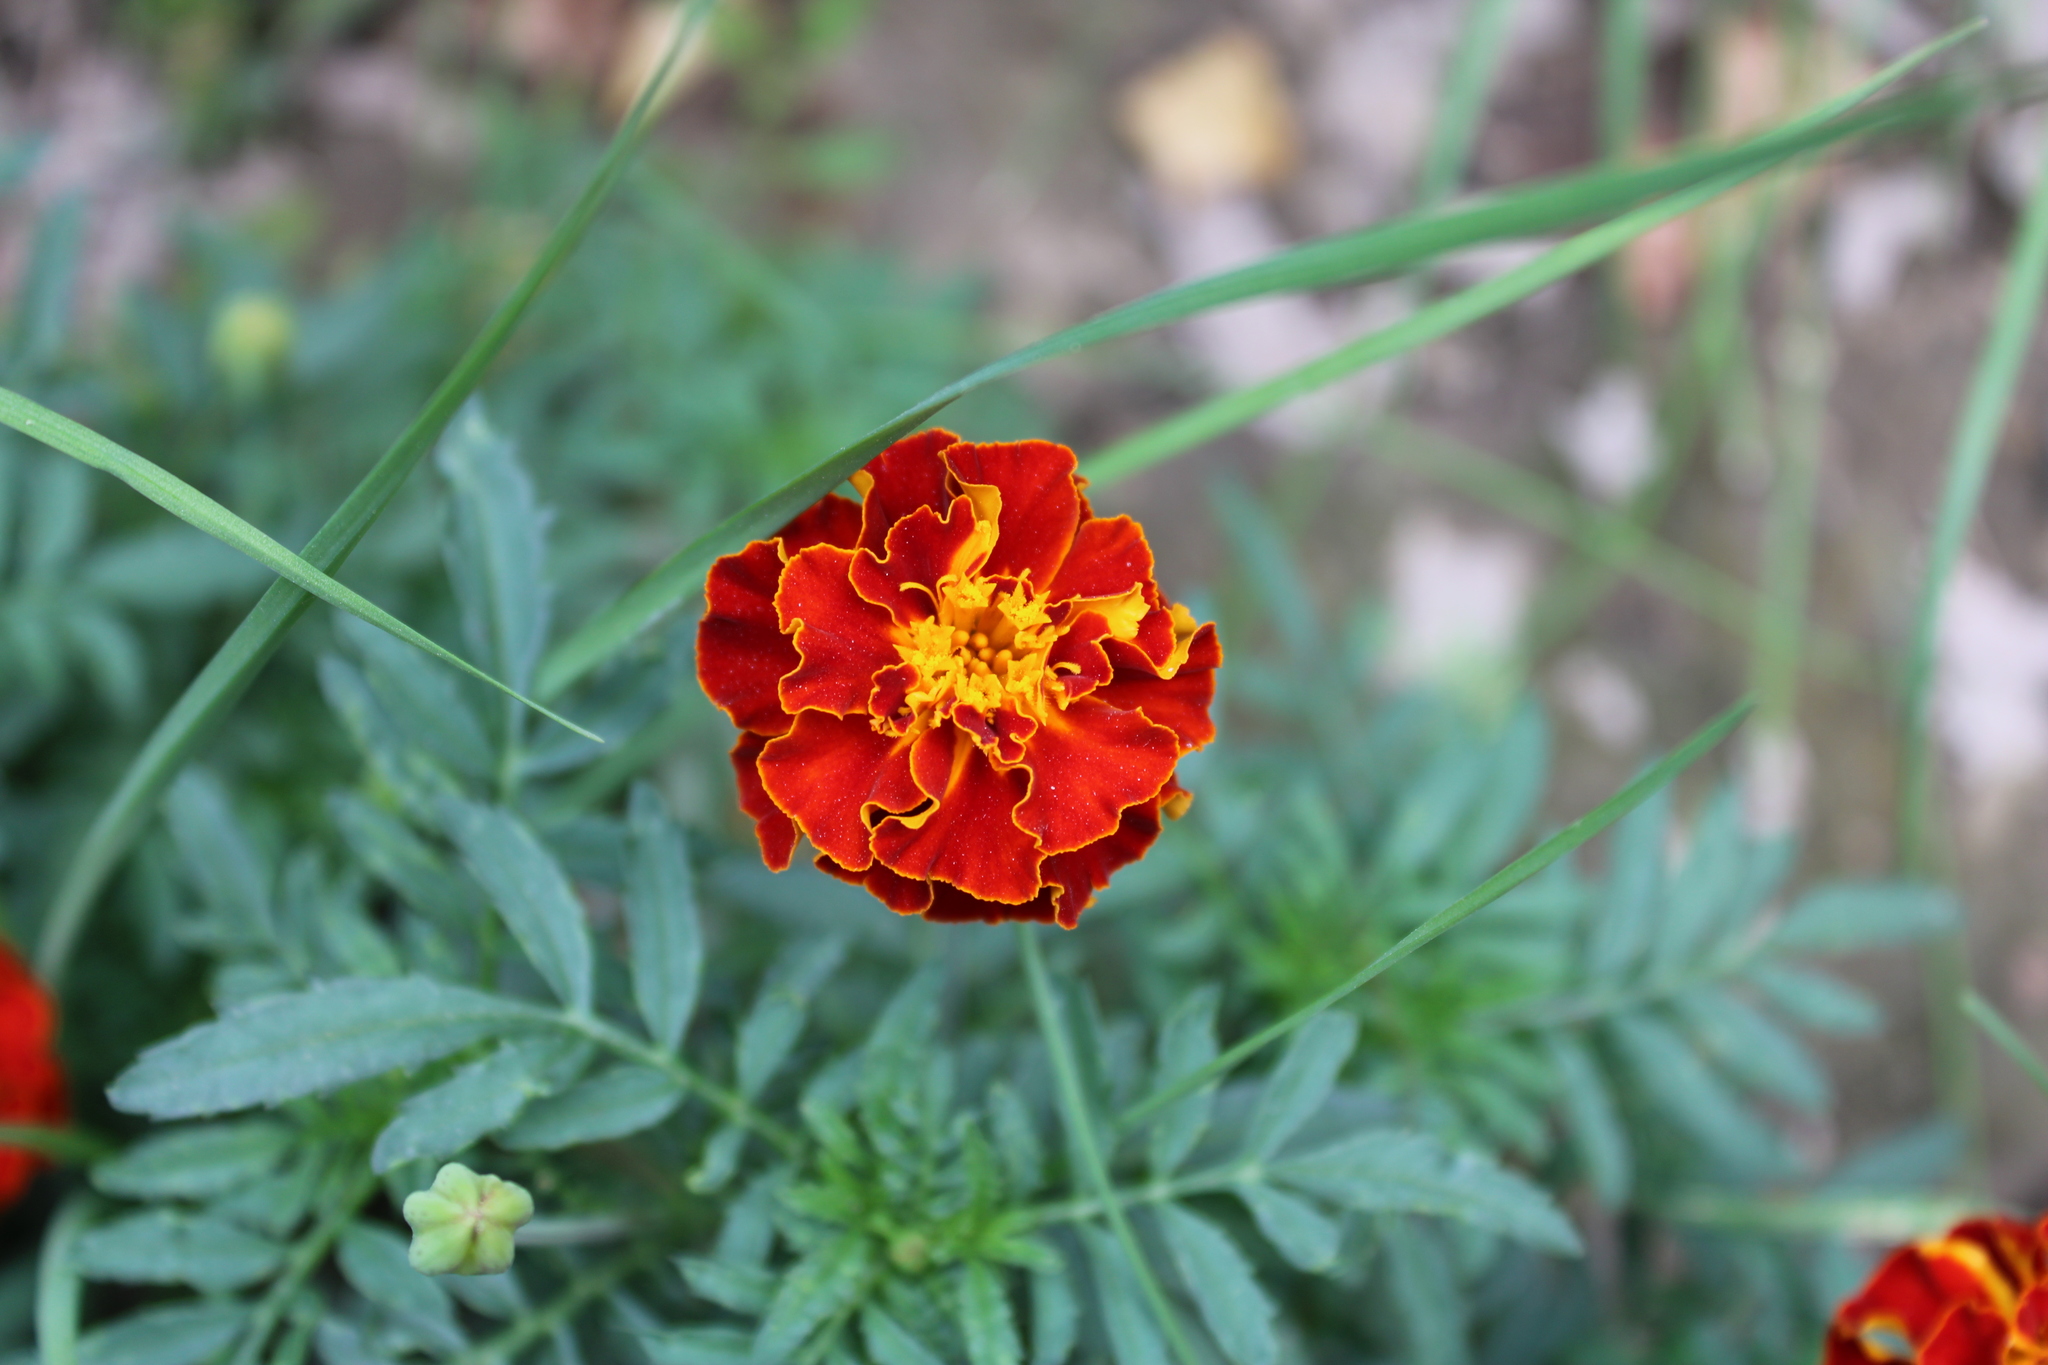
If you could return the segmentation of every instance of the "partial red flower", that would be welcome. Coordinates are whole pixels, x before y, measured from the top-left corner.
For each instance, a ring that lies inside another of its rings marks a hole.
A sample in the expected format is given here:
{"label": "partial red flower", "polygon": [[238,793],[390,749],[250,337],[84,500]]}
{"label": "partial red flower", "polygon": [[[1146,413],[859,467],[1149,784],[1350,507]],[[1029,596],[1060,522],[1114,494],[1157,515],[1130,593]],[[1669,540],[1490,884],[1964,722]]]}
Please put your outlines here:
{"label": "partial red flower", "polygon": [[2048,1360],[2048,1220],[2032,1225],[2001,1217],[1965,1221],[1941,1236],[1895,1250],[1879,1266],[1862,1290],[1839,1308],[1828,1333],[1823,1365],[1876,1365],[1881,1362],[1912,1362],[1916,1365],[2040,1365]]}
{"label": "partial red flower", "polygon": [[[38,1126],[64,1123],[68,1113],[63,1075],[55,1054],[56,1011],[50,998],[5,942],[0,940],[0,1124]],[[0,1145],[0,1211],[18,1200],[40,1162],[32,1153]]]}
{"label": "partial red flower", "polygon": [[1045,442],[972,444],[936,428],[894,444],[853,477],[861,503],[830,494],[772,537],[719,560],[709,574],[696,658],[703,688],[744,732],[732,753],[743,809],[754,819],[765,862],[777,871],[789,866],[800,834],[812,843],[820,869],[865,887],[895,911],[948,921],[1052,920],[1070,928],[1116,869],[1140,857],[1190,798],[1173,780],[1178,759],[1214,737],[1209,712],[1221,652],[1213,629],[1160,595],[1144,533],[1130,517],[1100,518],[1089,508],[1071,449]]}

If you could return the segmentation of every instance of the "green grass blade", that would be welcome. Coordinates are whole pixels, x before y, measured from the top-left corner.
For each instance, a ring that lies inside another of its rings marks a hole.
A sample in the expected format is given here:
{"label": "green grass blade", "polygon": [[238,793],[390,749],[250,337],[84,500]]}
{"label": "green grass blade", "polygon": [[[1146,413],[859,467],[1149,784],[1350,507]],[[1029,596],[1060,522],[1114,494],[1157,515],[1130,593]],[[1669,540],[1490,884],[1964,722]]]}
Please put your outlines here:
{"label": "green grass blade", "polygon": [[1180,1365],[1198,1365],[1202,1358],[1195,1350],[1148,1261],[1111,1178],[1081,1078],[1072,1043],[1047,974],[1034,924],[1018,923],[1017,935],[1035,1010],[1047,1050],[1064,1119],[1085,1176],[1113,1232],[1129,1260],[1141,1290]]}
{"label": "green grass blade", "polygon": [[1906,871],[1918,871],[1925,855],[1926,812],[1930,774],[1929,696],[1934,672],[1936,636],[1943,597],[1974,520],[2034,332],[2048,280],[2048,168],[2044,171],[2026,207],[1993,321],[1954,434],[1948,468],[1922,583],[1905,674],[1902,775],[1898,821],[1898,854]]}
{"label": "green grass blade", "polygon": [[1355,974],[1304,1007],[1238,1042],[1207,1064],[1130,1106],[1118,1120],[1119,1131],[1127,1131],[1165,1106],[1223,1076],[1266,1047],[1285,1038],[1422,947],[1599,834],[1722,741],[1748,714],[1755,703],[1747,697],[1722,713],[1671,754],[1648,769],[1599,806],[1509,864],[1466,895],[1429,918]]}
{"label": "green grass blade", "polygon": [[1978,1025],[1989,1039],[2013,1061],[2044,1094],[2048,1094],[2048,1066],[1998,1011],[1974,990],[1966,990],[1960,998],[1959,1005],[1963,1014]]}
{"label": "green grass blade", "polygon": [[[157,726],[94,821],[69,865],[44,921],[36,952],[36,969],[45,982],[58,982],[94,901],[189,754],[220,724],[314,599],[293,583],[274,583]],[[690,0],[666,53],[571,208],[556,226],[535,261],[418,414],[305,547],[301,558],[330,574],[345,561],[503,349],[535,298],[578,244],[618,182],[652,116],[656,96],[689,39],[711,10],[716,0]]]}
{"label": "green grass blade", "polygon": [[1601,30],[1599,110],[1601,151],[1608,159],[1622,159],[1639,149],[1647,107],[1651,53],[1647,0],[1604,0],[1601,12]]}
{"label": "green grass blade", "polygon": [[535,691],[552,699],[695,595],[713,558],[788,521],[837,485],[890,442],[919,428],[953,401],[1041,362],[1104,342],[1152,330],[1217,307],[1268,294],[1319,289],[1401,273],[1456,249],[1497,240],[1545,235],[1726,174],[1755,173],[1793,157],[1856,137],[1940,121],[1970,108],[1981,95],[1955,81],[1893,98],[1857,114],[1848,112],[1912,68],[1983,28],[1978,20],[1893,63],[1857,89],[1772,132],[1733,147],[1710,149],[1640,169],[1599,171],[1559,179],[1465,207],[1421,214],[1296,247],[1246,267],[1155,293],[1034,343],[958,380],[831,455],[812,470],[732,515],[685,546],[551,651],[542,664]]}
{"label": "green grass blade", "polygon": [[1424,208],[1441,203],[1457,191],[1467,168],[1505,47],[1515,0],[1471,0],[1437,111],[1418,180],[1417,203]]}
{"label": "green grass blade", "polygon": [[117,1149],[112,1143],[77,1128],[14,1124],[0,1124],[0,1148],[15,1148],[30,1151],[51,1161],[67,1164],[89,1164],[113,1155]]}
{"label": "green grass blade", "polygon": [[420,633],[328,575],[200,491],[141,456],[70,419],[5,388],[0,388],[0,422],[86,465],[117,478],[180,519],[251,558],[305,592],[355,616],[506,694],[587,739],[601,738],[525,696]]}
{"label": "green grass blade", "polygon": [[93,1206],[91,1196],[81,1190],[64,1201],[43,1236],[38,1262],[34,1314],[38,1362],[42,1365],[77,1365],[79,1354],[79,1332],[84,1282],[74,1263],[76,1247],[89,1222]]}

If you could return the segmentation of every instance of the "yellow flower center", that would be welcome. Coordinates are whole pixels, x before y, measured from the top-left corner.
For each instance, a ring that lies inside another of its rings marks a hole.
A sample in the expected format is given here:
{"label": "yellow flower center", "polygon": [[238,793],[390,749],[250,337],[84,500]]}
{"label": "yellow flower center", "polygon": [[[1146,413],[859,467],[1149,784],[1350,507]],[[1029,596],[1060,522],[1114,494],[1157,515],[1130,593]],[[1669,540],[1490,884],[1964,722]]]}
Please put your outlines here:
{"label": "yellow flower center", "polygon": [[1005,708],[1035,720],[1044,720],[1049,702],[1065,706],[1064,692],[1046,687],[1052,672],[1046,659],[1061,633],[1053,624],[1044,599],[1032,590],[1027,579],[1005,588],[990,579],[950,573],[935,584],[936,616],[896,630],[895,646],[901,658],[917,670],[918,679],[903,702],[914,720],[923,721],[944,701],[987,714]]}

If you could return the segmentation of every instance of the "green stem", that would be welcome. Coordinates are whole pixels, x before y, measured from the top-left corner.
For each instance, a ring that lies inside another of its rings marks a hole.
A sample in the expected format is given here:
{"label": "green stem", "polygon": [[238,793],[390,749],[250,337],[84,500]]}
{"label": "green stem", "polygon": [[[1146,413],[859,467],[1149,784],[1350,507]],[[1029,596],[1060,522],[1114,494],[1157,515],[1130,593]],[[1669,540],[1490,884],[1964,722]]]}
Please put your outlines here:
{"label": "green stem", "polygon": [[66,1199],[44,1234],[38,1262],[35,1304],[35,1327],[40,1365],[77,1365],[82,1281],[73,1263],[74,1251],[91,1215],[93,1201],[88,1193],[78,1192]]}
{"label": "green stem", "polygon": [[1646,114],[1651,50],[1646,0],[1604,0],[1601,31],[1600,106],[1601,151],[1610,161],[1626,158],[1640,147]]}
{"label": "green stem", "polygon": [[1993,1006],[1973,990],[1965,990],[1960,998],[1960,1008],[1963,1014],[1978,1025],[1985,1033],[2028,1077],[2044,1094],[2048,1094],[2048,1066]]}
{"label": "green stem", "polygon": [[269,1339],[307,1281],[324,1262],[333,1245],[377,1188],[377,1179],[360,1152],[347,1157],[348,1166],[361,1165],[333,1199],[325,1203],[321,1217],[306,1238],[299,1243],[253,1313],[230,1365],[256,1365]]}
{"label": "green stem", "polygon": [[1810,589],[1814,523],[1821,453],[1826,434],[1828,392],[1833,369],[1832,345],[1811,269],[1800,270],[1806,285],[1784,324],[1778,351],[1777,421],[1772,424],[1777,454],[1769,498],[1762,572],[1764,590],[1757,614],[1754,661],[1760,720],[1782,735],[1796,730],[1802,645]]}
{"label": "green stem", "polygon": [[501,1333],[453,1358],[451,1365],[495,1365],[515,1359],[527,1347],[570,1321],[588,1305],[655,1258],[657,1247],[642,1247],[616,1258],[597,1269],[577,1276],[563,1293],[546,1306],[519,1319]]}
{"label": "green stem", "polygon": [[1451,64],[1423,160],[1416,197],[1417,206],[1427,210],[1454,195],[1467,169],[1505,45],[1515,0],[1472,0],[1470,11],[1464,18],[1459,42]]}
{"label": "green stem", "polygon": [[0,1148],[16,1148],[31,1151],[49,1160],[69,1164],[89,1164],[113,1155],[119,1148],[111,1141],[80,1129],[0,1123]]}
{"label": "green stem", "polygon": [[1667,783],[1733,731],[1753,708],[1753,701],[1746,698],[1725,711],[1676,750],[1638,776],[1608,800],[1516,860],[1463,897],[1436,913],[1352,976],[1303,1007],[1236,1044],[1205,1065],[1160,1088],[1126,1110],[1116,1122],[1117,1131],[1126,1132],[1162,1108],[1224,1076],[1253,1055],[1290,1034],[1436,938],[1594,837]]}
{"label": "green stem", "polygon": [[695,1092],[734,1123],[752,1130],[776,1147],[786,1157],[796,1159],[806,1148],[801,1135],[758,1110],[737,1093],[706,1078],[680,1058],[651,1043],[641,1040],[594,1016],[565,1011],[549,1018],[623,1057],[664,1072],[686,1089]]}
{"label": "green stem", "polygon": [[1150,1265],[1111,1180],[1098,1135],[1098,1126],[1084,1092],[1078,1065],[1044,965],[1034,925],[1019,922],[1017,934],[1038,1021],[1046,1045],[1069,1134],[1087,1180],[1131,1266],[1143,1294],[1180,1365],[1200,1365],[1198,1355]]}
{"label": "green stem", "polygon": [[[66,870],[44,923],[36,954],[37,974],[52,986],[60,981],[86,920],[105,885],[153,813],[157,801],[192,752],[217,729],[314,599],[296,585],[282,581],[273,584],[154,730],[97,816]],[[423,408],[302,551],[302,558],[326,574],[336,572],[388,505],[428,449],[501,352],[535,298],[580,241],[623,172],[650,119],[655,96],[688,37],[708,11],[713,0],[692,0],[659,67],[612,141],[588,184],[549,238],[535,262]]]}
{"label": "green stem", "polygon": [[[1111,1202],[1123,1208],[1174,1201],[1196,1195],[1218,1193],[1255,1179],[1258,1173],[1257,1164],[1240,1162],[1187,1176],[1150,1182],[1144,1186],[1112,1189]],[[1022,1224],[1028,1228],[1086,1221],[1101,1217],[1108,1206],[1099,1195],[1030,1206],[1020,1212]]]}

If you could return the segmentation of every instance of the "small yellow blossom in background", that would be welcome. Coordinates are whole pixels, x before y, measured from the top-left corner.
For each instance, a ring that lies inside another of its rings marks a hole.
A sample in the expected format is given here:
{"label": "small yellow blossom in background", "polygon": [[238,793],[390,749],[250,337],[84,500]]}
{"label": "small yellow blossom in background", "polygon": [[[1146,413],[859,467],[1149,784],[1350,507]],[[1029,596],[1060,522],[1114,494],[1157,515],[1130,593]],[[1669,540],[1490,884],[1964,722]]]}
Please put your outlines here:
{"label": "small yellow blossom in background", "polygon": [[1200,201],[1224,195],[1272,188],[1286,179],[1296,166],[1300,138],[1286,82],[1272,49],[1248,29],[1232,28],[1144,72],[1123,90],[1117,123],[1156,185],[1177,198]]}
{"label": "small yellow blossom in background", "polygon": [[272,291],[244,290],[231,295],[215,316],[208,344],[209,359],[237,397],[252,397],[263,390],[288,358],[296,338],[296,319],[289,302]]}
{"label": "small yellow blossom in background", "polygon": [[425,1274],[483,1275],[504,1273],[514,1260],[514,1232],[534,1216],[533,1197],[522,1186],[493,1175],[479,1175],[457,1162],[443,1165],[430,1188],[411,1194],[404,1203],[403,1216],[414,1232],[408,1256],[413,1268]]}

